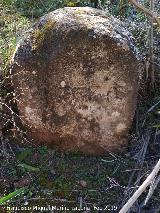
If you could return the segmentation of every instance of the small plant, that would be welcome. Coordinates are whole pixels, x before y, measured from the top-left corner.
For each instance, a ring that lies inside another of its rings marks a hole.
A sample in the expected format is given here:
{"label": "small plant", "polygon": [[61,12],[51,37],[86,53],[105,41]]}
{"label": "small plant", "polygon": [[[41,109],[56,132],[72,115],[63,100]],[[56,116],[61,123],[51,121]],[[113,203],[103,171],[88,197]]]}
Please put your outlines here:
{"label": "small plant", "polygon": [[7,202],[11,202],[10,201],[18,196],[22,196],[23,194],[27,192],[27,187],[23,187],[19,189],[18,189],[13,192],[12,192],[5,196],[1,198],[0,199],[0,205],[6,204]]}

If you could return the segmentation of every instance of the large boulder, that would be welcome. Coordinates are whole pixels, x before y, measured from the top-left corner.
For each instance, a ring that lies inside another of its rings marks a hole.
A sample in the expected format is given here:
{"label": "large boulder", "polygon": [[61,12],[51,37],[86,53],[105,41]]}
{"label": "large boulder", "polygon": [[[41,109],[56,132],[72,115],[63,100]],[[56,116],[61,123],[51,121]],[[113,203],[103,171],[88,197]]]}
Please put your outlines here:
{"label": "large boulder", "polygon": [[68,8],[59,9],[44,16],[30,29],[27,31],[17,46],[15,53],[12,59],[11,73],[13,85],[14,85],[20,115],[23,122],[29,130],[29,134],[36,144],[46,144],[62,150],[79,150],[88,154],[101,154],[113,151],[123,150],[127,143],[127,134],[132,122],[135,111],[139,78],[139,62],[136,51],[132,42],[132,38],[130,34],[122,25],[120,21],[115,18],[106,15],[103,11],[87,7],[77,8]]}

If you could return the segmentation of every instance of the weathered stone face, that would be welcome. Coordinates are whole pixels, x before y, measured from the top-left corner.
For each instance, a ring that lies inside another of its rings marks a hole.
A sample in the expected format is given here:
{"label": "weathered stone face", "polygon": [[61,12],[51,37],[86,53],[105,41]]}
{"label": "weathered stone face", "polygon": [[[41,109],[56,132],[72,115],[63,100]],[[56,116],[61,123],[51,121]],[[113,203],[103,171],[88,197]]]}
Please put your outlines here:
{"label": "weathered stone face", "polygon": [[121,26],[119,21],[112,17],[107,17],[104,12],[95,9],[87,8],[64,8],[52,12],[45,16],[27,32],[18,45],[12,60],[12,80],[18,100],[18,107],[24,123],[28,126],[30,135],[36,144],[43,143],[64,150],[79,150],[85,153],[94,154],[102,154],[111,151],[121,150],[127,144],[127,132],[131,125],[135,110],[139,77],[139,67],[138,60],[132,44],[130,34]]}

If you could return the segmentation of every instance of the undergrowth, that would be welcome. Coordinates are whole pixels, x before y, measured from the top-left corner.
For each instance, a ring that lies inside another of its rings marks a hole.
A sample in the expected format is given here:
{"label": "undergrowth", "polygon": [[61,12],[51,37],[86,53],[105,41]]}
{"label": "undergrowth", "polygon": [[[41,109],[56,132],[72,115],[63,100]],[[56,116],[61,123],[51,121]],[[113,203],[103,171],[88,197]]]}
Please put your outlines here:
{"label": "undergrowth", "polygon": [[[15,212],[15,208],[20,208],[20,212],[23,210],[29,212],[40,211],[42,207],[50,208],[48,206],[68,207],[70,213],[72,208],[79,209],[90,212],[102,212],[109,209],[116,213],[149,173],[152,168],[159,157],[160,149],[160,131],[159,102],[159,88],[157,85],[157,92],[150,95],[143,96],[140,100],[132,130],[130,134],[130,145],[126,154],[120,154],[116,155],[111,153],[107,156],[91,157],[83,155],[79,153],[68,153],[64,154],[51,150],[44,146],[34,146],[28,141],[24,132],[13,122],[18,112],[5,102],[11,91],[4,84],[5,78],[7,78],[9,67],[9,62],[14,51],[17,43],[22,34],[35,20],[33,17],[34,11],[36,16],[49,11],[53,5],[40,9],[35,10],[35,2],[32,4],[33,10],[28,11],[22,4],[27,4],[27,1],[17,1],[16,4],[22,9],[17,12],[12,4],[13,2],[8,0],[4,4],[0,3],[0,41],[1,87],[0,95],[1,101],[1,114],[2,122],[0,125],[0,134],[1,138],[0,149],[0,209],[1,213],[8,208],[8,212]],[[159,188],[157,188],[148,205],[144,208],[140,209],[140,212],[148,212],[155,210],[154,212],[159,212],[160,200]],[[21,134],[18,139],[16,134],[13,134],[16,128]],[[139,201],[140,205],[144,200],[146,195],[146,191]],[[132,212],[136,212],[139,207],[138,202]],[[141,31],[144,37],[145,31]],[[140,45],[144,46],[143,41]],[[47,4],[46,0],[43,4]],[[66,212],[63,208],[62,212]],[[9,108],[6,109],[6,104]]]}

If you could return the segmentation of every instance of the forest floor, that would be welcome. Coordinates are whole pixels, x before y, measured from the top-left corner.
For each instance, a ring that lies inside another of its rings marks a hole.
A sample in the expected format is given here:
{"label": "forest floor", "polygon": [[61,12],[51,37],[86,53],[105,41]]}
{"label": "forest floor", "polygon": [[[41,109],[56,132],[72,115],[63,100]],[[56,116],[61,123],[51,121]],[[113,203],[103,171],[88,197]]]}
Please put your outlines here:
{"label": "forest floor", "polygon": [[[24,136],[23,132],[18,128],[14,122],[14,118],[16,113],[9,104],[12,96],[12,90],[6,86],[7,75],[9,68],[9,62],[19,38],[22,34],[35,20],[22,16],[14,10],[6,9],[0,4],[0,45],[1,83],[0,100],[1,106],[0,117],[2,121],[0,125],[0,135],[1,139],[0,144],[0,212],[37,212],[41,212],[37,208],[53,206],[58,206],[62,208],[60,212],[67,212],[64,208],[69,208],[68,212],[77,211],[86,212],[117,212],[139,186],[146,178],[160,157],[159,104],[158,90],[144,98],[141,95],[132,129],[129,136],[129,146],[127,151],[121,154],[117,154],[109,153],[108,156],[100,156],[96,157],[83,155],[79,153],[62,153],[48,149],[44,146],[33,146]],[[131,212],[157,213],[160,212],[160,188],[158,186],[146,206],[142,205],[146,197],[148,191],[144,192],[134,207]],[[16,131],[22,133],[17,139]],[[22,209],[14,211],[13,207],[18,207]],[[46,210],[42,212],[54,212],[51,210]],[[30,206],[32,208],[27,211]]]}

